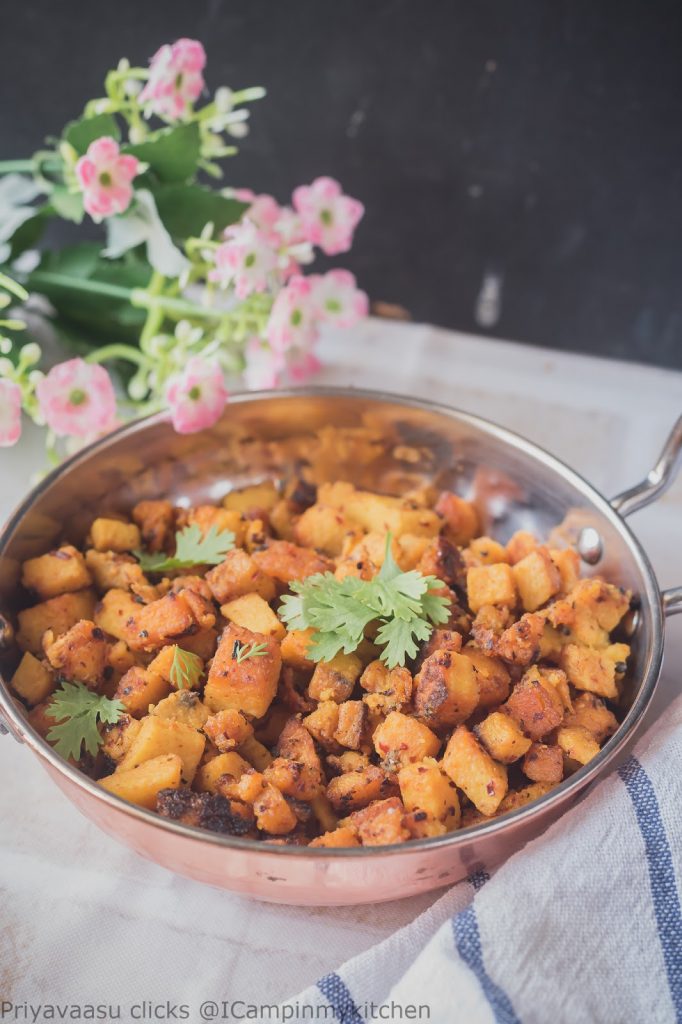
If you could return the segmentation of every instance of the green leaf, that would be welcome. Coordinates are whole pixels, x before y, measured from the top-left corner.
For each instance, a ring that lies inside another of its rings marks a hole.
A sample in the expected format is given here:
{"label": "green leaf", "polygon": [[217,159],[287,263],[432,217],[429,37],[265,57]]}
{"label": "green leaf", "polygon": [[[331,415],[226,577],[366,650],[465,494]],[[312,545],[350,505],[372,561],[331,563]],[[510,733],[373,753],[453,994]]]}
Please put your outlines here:
{"label": "green leaf", "polygon": [[97,694],[81,683],[63,682],[60,690],[56,691],[47,710],[48,716],[56,720],[56,724],[48,732],[47,739],[63,757],[79,760],[83,750],[93,755],[97,753],[101,743],[101,738],[98,728],[98,722],[112,724],[118,722],[125,709],[122,702]]}
{"label": "green leaf", "polygon": [[50,203],[55,212],[64,219],[72,221],[78,224],[82,222],[84,215],[83,199],[81,193],[72,193],[67,188],[56,187],[53,191],[50,198]]}
{"label": "green leaf", "polygon": [[362,641],[370,624],[375,622],[378,627],[375,643],[382,648],[380,656],[391,669],[417,654],[419,643],[429,638],[435,624],[445,622],[448,617],[449,599],[430,591],[442,586],[442,582],[432,576],[424,576],[417,571],[402,572],[393,557],[390,548],[391,538],[390,533],[387,537],[385,560],[382,569],[373,580],[367,581],[354,577],[338,580],[331,573],[319,574],[291,584],[292,595],[285,596],[279,610],[280,616],[290,629],[314,629],[308,653],[314,661],[329,661],[342,650],[346,653],[354,652]]}
{"label": "green leaf", "polygon": [[81,155],[86,152],[90,143],[103,136],[108,136],[118,140],[120,136],[119,128],[113,115],[106,113],[88,117],[83,117],[67,124],[63,133],[63,138]]}
{"label": "green leaf", "polygon": [[152,267],[138,252],[127,254],[119,260],[106,259],[101,256],[101,243],[85,242],[58,250],[43,252],[39,266],[28,277],[26,283],[29,290],[45,295],[57,312],[57,327],[72,335],[76,335],[90,347],[113,341],[137,342],[146,317],[146,311],[131,306],[128,298],[91,293],[68,286],[69,280],[95,281],[122,287],[127,290],[147,287],[152,274]]}
{"label": "green leaf", "polygon": [[169,674],[170,681],[178,689],[194,689],[203,675],[204,667],[201,658],[176,646]]}
{"label": "green leaf", "polygon": [[175,182],[188,180],[196,174],[200,153],[200,135],[198,122],[194,122],[162,129],[138,144],[125,146],[122,151],[135,157],[148,164],[151,171],[163,182]]}
{"label": "green leaf", "polygon": [[205,225],[210,222],[214,225],[215,230],[219,232],[229,225],[237,222],[249,205],[192,184],[166,184],[152,189],[158,212],[166,228],[173,237],[179,239],[199,236]]}
{"label": "green leaf", "polygon": [[176,552],[174,556],[168,556],[163,553],[148,553],[139,551],[135,553],[144,572],[158,573],[193,567],[200,565],[217,565],[223,561],[227,552],[234,548],[235,534],[228,530],[220,531],[213,525],[204,536],[198,524],[193,524],[176,533]]}

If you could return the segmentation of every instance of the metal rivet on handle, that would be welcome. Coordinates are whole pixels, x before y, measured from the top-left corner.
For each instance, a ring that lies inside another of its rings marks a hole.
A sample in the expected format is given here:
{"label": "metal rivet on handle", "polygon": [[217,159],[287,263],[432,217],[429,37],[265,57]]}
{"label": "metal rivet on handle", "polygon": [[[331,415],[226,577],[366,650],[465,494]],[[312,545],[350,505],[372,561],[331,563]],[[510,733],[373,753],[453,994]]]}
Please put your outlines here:
{"label": "metal rivet on handle", "polygon": [[593,565],[597,564],[601,560],[603,553],[603,543],[602,538],[598,531],[592,527],[586,527],[580,532],[577,543],[577,550],[582,560],[588,564]]}

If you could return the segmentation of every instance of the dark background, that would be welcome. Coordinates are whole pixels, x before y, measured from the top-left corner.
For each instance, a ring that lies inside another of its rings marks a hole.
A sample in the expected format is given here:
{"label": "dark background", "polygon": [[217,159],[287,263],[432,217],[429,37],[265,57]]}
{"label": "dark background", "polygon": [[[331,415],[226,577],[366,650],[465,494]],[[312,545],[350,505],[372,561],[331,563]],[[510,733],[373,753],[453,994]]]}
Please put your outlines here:
{"label": "dark background", "polygon": [[[143,64],[161,43],[184,35],[202,39],[208,51],[208,87],[263,84],[269,98],[253,106],[252,132],[228,167],[226,182],[268,191],[285,201],[294,185],[331,173],[368,208],[351,254],[339,261],[353,270],[373,300],[400,304],[418,320],[545,345],[682,367],[682,143],[682,20],[679,3],[440,0],[165,0],[161,1],[5,0],[2,15],[0,158],[27,156],[102,90],[103,73],[123,55]],[[501,304],[494,324],[481,315],[479,297],[486,274],[501,282]]]}

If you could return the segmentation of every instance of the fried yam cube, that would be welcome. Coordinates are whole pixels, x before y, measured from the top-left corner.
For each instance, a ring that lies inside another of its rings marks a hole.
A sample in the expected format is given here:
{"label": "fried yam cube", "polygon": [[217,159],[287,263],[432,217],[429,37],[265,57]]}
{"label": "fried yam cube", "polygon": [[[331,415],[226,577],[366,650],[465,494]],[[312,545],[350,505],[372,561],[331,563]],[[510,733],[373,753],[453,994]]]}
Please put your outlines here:
{"label": "fried yam cube", "polygon": [[109,792],[127,801],[150,810],[157,810],[157,797],[162,791],[174,792],[180,788],[182,775],[182,762],[180,757],[174,754],[163,754],[151,759],[133,768],[126,770],[117,769],[113,774],[99,780],[99,785]]}
{"label": "fried yam cube", "polygon": [[574,699],[572,711],[565,716],[563,724],[567,727],[578,726],[586,728],[600,745],[618,729],[618,722],[615,716],[599,697],[589,692],[582,692]]}
{"label": "fried yam cube", "polygon": [[332,779],[327,786],[326,794],[332,806],[337,813],[344,815],[353,810],[362,808],[381,798],[396,794],[397,784],[380,768],[370,764],[365,768],[348,771]]}
{"label": "fried yam cube", "polygon": [[579,581],[581,564],[580,557],[574,548],[564,548],[560,549],[550,549],[549,553],[552,560],[559,572],[561,583],[559,592],[565,595],[569,593],[576,585]]}
{"label": "fried yam cube", "polygon": [[517,722],[508,715],[501,711],[493,711],[474,728],[474,733],[491,756],[502,764],[510,764],[522,757],[529,749],[532,741],[526,737]]}
{"label": "fried yam cube", "polygon": [[140,529],[144,547],[151,552],[159,552],[165,550],[173,539],[175,515],[174,509],[170,501],[160,500],[149,500],[139,502],[133,509],[131,514],[134,521]]}
{"label": "fried yam cube", "polygon": [[57,674],[70,680],[81,682],[94,689],[109,675],[114,674],[109,665],[110,646],[101,628],[91,621],[83,619],[76,623],[65,633],[55,639],[49,629],[43,638],[45,653],[48,661]]}
{"label": "fried yam cube", "polygon": [[617,675],[625,671],[629,647],[623,644],[616,644],[602,650],[579,646],[574,644],[568,644],[562,648],[560,663],[567,676],[570,683],[579,690],[588,691],[604,698],[615,700],[618,696]]}
{"label": "fried yam cube", "polygon": [[510,562],[513,566],[535,550],[539,545],[538,539],[532,534],[526,531],[516,531],[507,543],[506,549]]}
{"label": "fried yam cube", "polygon": [[435,576],[449,586],[455,586],[464,587],[466,580],[466,570],[462,556],[458,548],[444,536],[440,535],[430,542],[421,557],[416,568],[423,576]]}
{"label": "fried yam cube", "polygon": [[205,579],[215,600],[221,605],[248,594],[257,594],[268,603],[275,598],[275,585],[272,578],[263,573],[251,556],[238,547],[228,552],[223,562],[211,569],[206,575]]}
{"label": "fried yam cube", "polygon": [[532,741],[540,740],[559,725],[563,721],[564,709],[561,698],[556,689],[545,676],[544,671],[534,666],[524,674],[522,678],[514,687],[505,705],[504,709]]}
{"label": "fried yam cube", "polygon": [[198,771],[193,784],[195,789],[202,792],[220,792],[227,780],[231,782],[237,780],[247,771],[252,771],[252,766],[236,752],[232,751],[211,758],[201,765]]}
{"label": "fried yam cube", "polygon": [[507,791],[508,785],[506,768],[491,757],[468,728],[463,724],[456,728],[447,744],[442,763],[445,771],[455,784],[460,788],[483,815],[490,816],[496,812]]}
{"label": "fried yam cube", "polygon": [[250,593],[237,598],[230,602],[221,606],[221,612],[225,619],[249,630],[279,640],[286,635],[286,628],[260,594]]}
{"label": "fried yam cube", "polygon": [[421,761],[426,757],[436,756],[441,745],[441,741],[429,727],[416,719],[397,711],[392,711],[375,731],[373,737],[374,748],[388,770],[393,771],[406,764]]}
{"label": "fried yam cube", "polygon": [[80,620],[92,620],[95,608],[95,594],[90,588],[60,595],[18,612],[19,628],[15,638],[21,651],[28,651],[38,657],[43,654],[42,637],[49,629],[55,638],[65,633]]}
{"label": "fried yam cube", "polygon": [[567,758],[570,767],[572,762],[582,765],[586,764],[599,753],[600,747],[592,733],[582,726],[558,728],[556,737],[557,743]]}
{"label": "fried yam cube", "polygon": [[297,521],[293,529],[295,541],[303,547],[314,549],[330,557],[335,557],[341,554],[346,535],[353,530],[353,523],[340,509],[319,504],[314,504],[306,509]]}
{"label": "fried yam cube", "polygon": [[119,764],[129,750],[141,727],[141,723],[129,714],[123,714],[116,723],[104,725],[102,729],[102,753],[114,763]]}
{"label": "fried yam cube", "polygon": [[215,626],[216,617],[212,605],[193,590],[185,588],[178,593],[171,591],[162,598],[142,607],[138,607],[133,616],[133,633],[128,642],[133,649],[151,652]]}
{"label": "fried yam cube", "polygon": [[361,700],[348,700],[338,706],[338,723],[334,735],[335,740],[342,746],[354,750],[361,750],[366,740],[366,734],[369,718],[367,705]]}
{"label": "fried yam cube", "polygon": [[247,486],[230,491],[223,499],[222,503],[224,508],[237,512],[241,515],[247,516],[255,511],[270,511],[279,500],[279,494],[275,483],[271,480],[266,480],[261,483]]}
{"label": "fried yam cube", "polygon": [[91,585],[92,580],[82,553],[70,545],[65,545],[44,555],[24,561],[22,569],[22,584],[28,590],[36,594],[43,601],[68,593],[81,590]]}
{"label": "fried yam cube", "polygon": [[315,662],[308,658],[308,650],[314,630],[307,629],[305,630],[294,630],[287,633],[281,641],[281,654],[283,663],[301,671],[313,672],[315,668]]}
{"label": "fried yam cube", "polygon": [[339,717],[340,705],[333,701],[322,701],[312,712],[302,719],[303,725],[324,750],[331,752],[340,751],[340,746],[334,735],[339,723]]}
{"label": "fried yam cube", "polygon": [[15,693],[30,707],[40,704],[50,696],[55,688],[54,674],[50,665],[40,660],[28,651],[24,654],[11,680],[10,684]]}
{"label": "fried yam cube", "polygon": [[219,793],[205,792],[198,793],[183,789],[171,788],[160,792],[157,797],[156,809],[160,815],[183,824],[220,833],[241,836],[251,831],[254,823],[253,811],[246,804],[233,800],[229,800]]}
{"label": "fried yam cube", "polygon": [[243,744],[254,732],[253,726],[247,720],[241,712],[235,709],[225,709],[207,717],[202,726],[205,734],[222,754],[235,750]]}
{"label": "fried yam cube", "polygon": [[444,650],[435,652],[425,659],[415,681],[414,705],[417,716],[430,726],[437,729],[449,728],[466,720],[478,706],[480,694],[477,675],[472,663],[466,655]]}
{"label": "fried yam cube", "polygon": [[355,847],[360,846],[360,842],[355,828],[347,825],[326,832],[311,841],[308,848],[332,848]]}
{"label": "fried yam cube", "polygon": [[265,575],[286,584],[296,580],[301,580],[318,573],[333,572],[334,567],[333,563],[323,556],[307,548],[301,547],[287,541],[279,540],[270,540],[265,549],[253,553],[252,558]]}
{"label": "fried yam cube", "polygon": [[171,719],[198,730],[203,728],[209,717],[209,712],[196,691],[185,689],[181,689],[171,693],[156,703],[150,710],[150,714],[160,718]]}
{"label": "fried yam cube", "polygon": [[142,539],[139,527],[133,523],[107,518],[96,518],[89,529],[93,548],[99,552],[111,551],[117,553],[133,552],[140,549],[142,545]]}
{"label": "fried yam cube", "polygon": [[534,612],[543,605],[561,589],[561,574],[552,559],[546,547],[539,547],[514,564],[512,569],[513,577],[520,596],[522,604],[526,612]]}
{"label": "fried yam cube", "polygon": [[479,517],[474,505],[449,491],[443,491],[440,495],[434,509],[445,521],[445,534],[453,543],[460,546],[468,544],[479,532]]}
{"label": "fried yam cube", "polygon": [[533,782],[543,782],[556,784],[563,780],[564,766],[563,750],[558,744],[546,744],[533,742],[528,750],[523,760],[522,769],[523,773]]}
{"label": "fried yam cube", "polygon": [[358,837],[362,846],[379,846],[405,842],[411,836],[403,821],[405,809],[401,801],[397,796],[386,799],[377,801],[366,808],[353,812],[350,817],[351,826],[357,830]]}
{"label": "fried yam cube", "polygon": [[469,607],[475,613],[485,606],[491,605],[512,608],[516,605],[518,598],[517,588],[512,568],[503,562],[494,564],[475,567],[467,569],[467,596]]}
{"label": "fried yam cube", "polygon": [[128,590],[140,595],[144,599],[153,599],[157,595],[154,587],[150,585],[139,564],[132,556],[125,554],[119,554],[112,551],[98,551],[94,549],[88,549],[85,554],[85,563],[96,587],[101,594],[113,589]]}
{"label": "fried yam cube", "polygon": [[190,784],[193,780],[205,748],[205,737],[195,729],[178,721],[148,715],[141,722],[139,731],[117,770],[129,770],[138,767],[146,762],[162,755],[171,754],[177,755],[182,763],[182,778]]}
{"label": "fried yam cube", "polygon": [[398,773],[398,780],[403,804],[408,812],[424,812],[430,818],[444,823],[448,832],[458,827],[461,816],[459,800],[455,784],[434,758],[427,758],[422,761],[404,766]]}
{"label": "fried yam cube", "polygon": [[[213,711],[233,709],[255,718],[263,717],[274,699],[281,668],[281,655],[277,641],[231,623],[223,632],[210,669],[204,693],[205,704]],[[265,645],[265,653],[261,656],[237,660],[240,653],[245,647],[252,647],[258,644]]]}
{"label": "fried yam cube", "polygon": [[464,552],[464,560],[468,568],[469,567],[511,562],[506,548],[498,542],[487,536],[482,536],[472,540]]}
{"label": "fried yam cube", "polygon": [[462,650],[473,666],[479,689],[479,696],[478,707],[482,709],[496,707],[508,698],[511,684],[510,675],[505,665],[500,659],[488,656],[472,645],[468,645]]}
{"label": "fried yam cube", "polygon": [[520,619],[504,630],[495,645],[494,653],[508,663],[513,665],[526,666],[538,657],[544,629],[544,623],[542,617],[535,613],[525,613]]}
{"label": "fried yam cube", "polygon": [[330,661],[317,663],[311,680],[308,687],[308,695],[311,699],[319,701],[333,700],[340,704],[349,698],[363,670],[362,663],[356,654],[347,654],[339,653]]}
{"label": "fried yam cube", "polygon": [[412,699],[413,681],[409,670],[403,667],[397,667],[390,669],[381,659],[374,659],[366,666],[360,678],[360,685],[366,692],[363,699],[370,711],[382,714],[387,714],[391,711],[398,711]]}
{"label": "fried yam cube", "polygon": [[130,648],[137,642],[137,631],[135,618],[143,603],[140,597],[136,599],[128,590],[114,588],[106,592],[94,609],[94,622],[107,634],[127,644]]}

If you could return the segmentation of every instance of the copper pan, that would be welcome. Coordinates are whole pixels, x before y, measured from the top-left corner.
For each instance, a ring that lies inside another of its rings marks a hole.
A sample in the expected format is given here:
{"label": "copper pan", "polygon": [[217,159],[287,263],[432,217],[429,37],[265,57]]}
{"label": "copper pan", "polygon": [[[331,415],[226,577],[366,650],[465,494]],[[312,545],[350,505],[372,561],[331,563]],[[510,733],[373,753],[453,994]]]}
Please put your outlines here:
{"label": "copper pan", "polygon": [[232,486],[290,474],[305,464],[317,481],[340,478],[391,493],[431,481],[476,500],[487,531],[504,542],[519,527],[577,546],[589,572],[600,572],[639,595],[641,606],[628,625],[633,652],[625,687],[623,723],[594,760],[536,803],[505,816],[443,837],[380,848],[321,850],[271,845],[204,832],[166,820],[113,797],[58,756],[31,728],[0,675],[0,714],[9,733],[30,747],[67,798],[103,830],[159,864],[188,877],[264,900],[294,904],[336,905],[378,902],[415,894],[455,882],[475,870],[493,866],[542,831],[568,807],[585,787],[599,779],[631,740],[653,695],[662,662],[664,616],[682,611],[682,588],[661,593],[646,555],[623,518],[656,498],[671,480],[682,443],[682,418],[676,425],[656,466],[644,482],[610,502],[553,456],[508,431],[476,417],[427,402],[345,389],[243,395],[233,398],[219,424],[210,431],[187,437],[177,435],[160,415],[123,428],[84,450],[47,477],[15,511],[0,536],[0,612],[8,621],[0,669],[8,679],[18,656],[11,639],[11,624],[22,599],[17,584],[22,560],[50,549],[62,537],[78,543],[95,514],[125,511],[143,497],[169,497],[179,504],[219,500]]}

